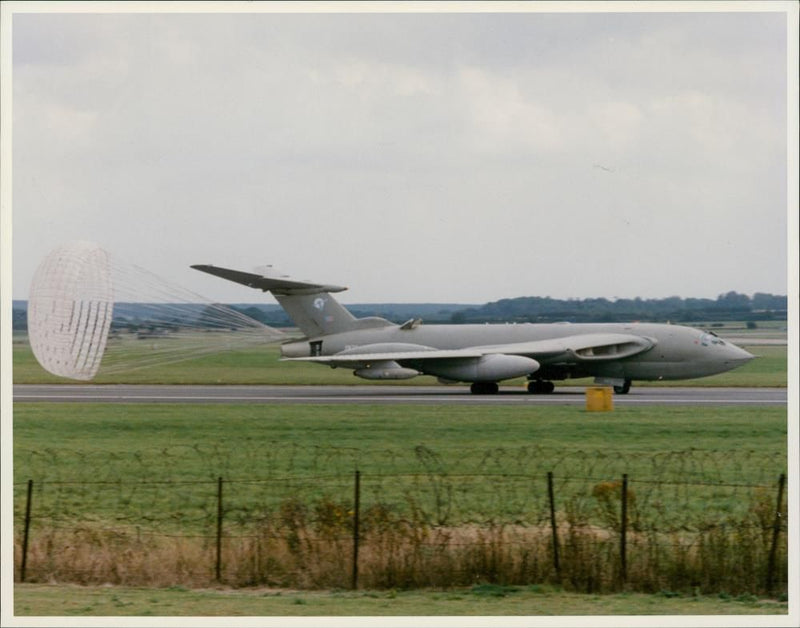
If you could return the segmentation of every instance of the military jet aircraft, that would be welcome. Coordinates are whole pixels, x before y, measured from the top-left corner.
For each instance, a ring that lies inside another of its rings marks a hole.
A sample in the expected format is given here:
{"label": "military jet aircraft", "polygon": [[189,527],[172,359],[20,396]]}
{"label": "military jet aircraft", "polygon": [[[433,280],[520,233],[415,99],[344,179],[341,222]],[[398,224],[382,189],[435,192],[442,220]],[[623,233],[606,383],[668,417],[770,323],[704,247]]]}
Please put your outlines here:
{"label": "military jet aircraft", "polygon": [[302,340],[291,341],[281,346],[282,360],[314,362],[337,368],[352,369],[356,376],[370,380],[402,380],[425,374],[435,376],[443,383],[469,382],[474,394],[492,394],[498,392],[498,382],[523,376],[528,378],[527,390],[532,393],[548,393],[554,390],[554,381],[593,376],[597,384],[611,386],[620,394],[628,394],[633,380],[673,380],[702,377],[731,370],[753,359],[753,355],[710,332],[678,325],[641,323],[587,324],[558,323],[540,324],[513,324],[423,325],[419,318],[396,324],[379,317],[356,318],[330,294],[343,291],[346,287],[294,280],[267,266],[250,273],[208,265],[194,265],[192,268],[272,294],[305,336]]}

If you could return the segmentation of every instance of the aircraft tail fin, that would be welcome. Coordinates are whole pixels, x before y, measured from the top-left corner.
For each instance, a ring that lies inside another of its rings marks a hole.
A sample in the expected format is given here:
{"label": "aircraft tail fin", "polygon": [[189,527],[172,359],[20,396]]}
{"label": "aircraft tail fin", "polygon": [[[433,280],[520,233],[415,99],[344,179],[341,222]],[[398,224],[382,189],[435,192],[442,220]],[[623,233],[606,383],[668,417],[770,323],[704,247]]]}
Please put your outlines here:
{"label": "aircraft tail fin", "polygon": [[210,265],[191,265],[192,268],[257,289],[271,292],[276,299],[300,330],[309,338],[347,331],[360,328],[359,321],[329,293],[345,291],[346,287],[295,280],[280,274],[270,266],[256,268],[256,273],[251,273],[223,268]]}

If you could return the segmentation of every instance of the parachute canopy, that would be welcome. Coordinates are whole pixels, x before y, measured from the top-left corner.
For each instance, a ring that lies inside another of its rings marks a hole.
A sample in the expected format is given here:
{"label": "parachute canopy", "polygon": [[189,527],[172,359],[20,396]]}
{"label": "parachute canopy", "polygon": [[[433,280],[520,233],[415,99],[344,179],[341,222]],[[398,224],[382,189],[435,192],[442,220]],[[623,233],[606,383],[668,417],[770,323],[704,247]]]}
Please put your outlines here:
{"label": "parachute canopy", "polygon": [[107,252],[95,244],[87,242],[72,242],[54,250],[39,264],[32,283],[28,306],[28,320],[29,338],[34,355],[43,368],[56,375],[81,380],[91,380],[98,371],[105,348],[113,315],[113,293]]}
{"label": "parachute canopy", "polygon": [[190,359],[208,354],[273,343],[286,338],[284,334],[229,306],[218,304],[171,283],[142,268],[116,259],[97,244],[82,241],[65,244],[52,251],[38,266],[31,286],[28,305],[28,335],[33,353],[42,367],[55,375],[78,380],[91,380],[96,376],[123,372]]}

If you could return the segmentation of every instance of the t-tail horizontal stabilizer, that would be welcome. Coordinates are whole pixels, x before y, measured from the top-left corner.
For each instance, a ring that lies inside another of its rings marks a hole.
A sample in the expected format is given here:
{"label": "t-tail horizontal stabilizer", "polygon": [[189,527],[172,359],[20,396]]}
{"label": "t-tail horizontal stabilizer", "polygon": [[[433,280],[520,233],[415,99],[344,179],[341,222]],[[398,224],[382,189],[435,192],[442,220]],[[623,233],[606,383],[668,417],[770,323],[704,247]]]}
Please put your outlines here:
{"label": "t-tail horizontal stabilizer", "polygon": [[346,287],[295,280],[280,274],[270,266],[256,268],[263,274],[245,272],[209,265],[192,265],[191,268],[205,272],[241,284],[264,291],[269,291],[276,295],[293,295],[314,294],[322,292],[340,292],[348,289]]}

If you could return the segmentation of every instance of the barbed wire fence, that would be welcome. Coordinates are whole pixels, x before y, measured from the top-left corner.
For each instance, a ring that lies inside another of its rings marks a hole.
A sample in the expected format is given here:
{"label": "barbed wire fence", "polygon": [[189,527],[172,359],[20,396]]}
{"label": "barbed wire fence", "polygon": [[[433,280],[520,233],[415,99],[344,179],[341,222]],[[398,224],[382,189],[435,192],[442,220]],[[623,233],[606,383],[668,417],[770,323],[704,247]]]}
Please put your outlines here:
{"label": "barbed wire fence", "polygon": [[479,583],[516,584],[551,584],[582,592],[631,590],[783,595],[787,589],[788,559],[786,476],[753,483],[694,479],[714,475],[715,458],[686,457],[686,479],[615,477],[592,472],[598,464],[588,462],[577,476],[554,470],[536,474],[492,471],[491,454],[485,456],[478,473],[453,473],[443,468],[435,454],[422,448],[416,452],[424,472],[380,474],[356,471],[310,475],[272,474],[268,477],[223,477],[192,480],[116,480],[99,476],[96,480],[43,479],[15,483],[15,564],[17,580],[165,586],[275,586],[305,588],[400,588],[461,586]]}

